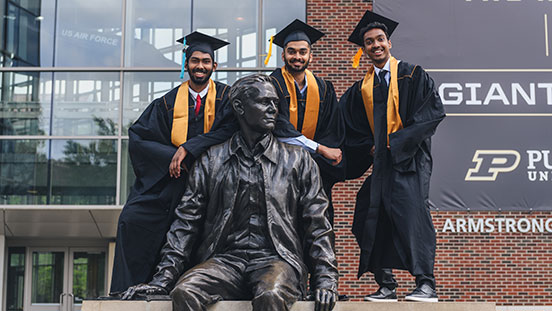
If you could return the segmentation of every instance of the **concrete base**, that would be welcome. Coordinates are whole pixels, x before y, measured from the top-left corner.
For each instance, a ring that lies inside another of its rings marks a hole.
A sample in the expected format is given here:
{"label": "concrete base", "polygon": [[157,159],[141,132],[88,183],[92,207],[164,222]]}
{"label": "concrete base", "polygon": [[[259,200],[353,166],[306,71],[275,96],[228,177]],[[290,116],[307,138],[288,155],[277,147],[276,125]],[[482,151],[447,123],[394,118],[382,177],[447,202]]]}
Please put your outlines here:
{"label": "concrete base", "polygon": [[[351,302],[338,302],[332,311],[496,311],[495,303],[454,303],[450,302],[432,303],[401,302],[395,303],[352,302]],[[81,311],[126,311],[130,310],[135,311],[172,311],[172,306],[170,301],[153,301],[149,302],[143,301],[105,301],[98,300],[94,301],[84,301],[82,307]],[[251,311],[251,305],[249,301],[224,301],[211,306],[207,311]],[[314,302],[296,302],[291,311],[314,311]]]}

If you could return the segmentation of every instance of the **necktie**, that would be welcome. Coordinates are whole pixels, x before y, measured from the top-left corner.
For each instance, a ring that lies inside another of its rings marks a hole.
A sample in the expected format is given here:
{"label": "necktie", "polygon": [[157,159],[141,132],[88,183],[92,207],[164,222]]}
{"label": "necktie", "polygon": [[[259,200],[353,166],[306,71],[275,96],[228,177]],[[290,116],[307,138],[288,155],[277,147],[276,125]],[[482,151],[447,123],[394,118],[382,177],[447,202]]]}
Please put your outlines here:
{"label": "necktie", "polygon": [[387,82],[385,79],[385,75],[386,75],[388,71],[384,69],[383,69],[379,72],[378,76],[380,80],[381,90],[384,100],[385,103],[387,103],[387,97],[389,92],[389,88],[388,87]]}
{"label": "necktie", "polygon": [[386,75],[388,71],[384,69],[383,69],[379,72],[378,76],[380,80],[380,83],[386,87],[387,87],[387,81],[386,83],[385,75]]}
{"label": "necktie", "polygon": [[195,106],[195,116],[197,117],[199,113],[201,105],[201,98],[199,94],[197,94]]}
{"label": "necktie", "polygon": [[379,72],[378,76],[380,81],[381,89],[382,90],[385,101],[386,102],[387,102],[388,92],[388,86],[385,77],[388,71],[383,69]]}

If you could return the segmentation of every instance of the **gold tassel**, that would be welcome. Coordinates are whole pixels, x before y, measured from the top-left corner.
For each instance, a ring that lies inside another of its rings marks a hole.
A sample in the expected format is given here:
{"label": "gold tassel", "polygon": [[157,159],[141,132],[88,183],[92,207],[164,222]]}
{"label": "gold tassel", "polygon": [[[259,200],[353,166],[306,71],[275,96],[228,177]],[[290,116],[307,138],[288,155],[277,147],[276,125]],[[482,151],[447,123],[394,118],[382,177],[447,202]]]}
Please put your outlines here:
{"label": "gold tassel", "polygon": [[264,62],[265,66],[267,65],[271,56],[272,52],[272,46],[274,38],[274,36],[271,36],[269,46],[269,50]]}
{"label": "gold tassel", "polygon": [[353,56],[352,61],[352,66],[353,68],[357,68],[359,66],[361,57],[362,57],[363,52],[362,48],[359,48],[356,54]]}

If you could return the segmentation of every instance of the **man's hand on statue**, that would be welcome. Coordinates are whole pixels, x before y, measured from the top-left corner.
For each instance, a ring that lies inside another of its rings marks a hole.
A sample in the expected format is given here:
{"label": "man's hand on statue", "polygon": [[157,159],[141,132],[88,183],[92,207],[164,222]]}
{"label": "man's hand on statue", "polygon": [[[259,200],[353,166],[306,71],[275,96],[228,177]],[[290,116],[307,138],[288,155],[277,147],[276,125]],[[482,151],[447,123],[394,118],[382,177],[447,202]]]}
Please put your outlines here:
{"label": "man's hand on statue", "polygon": [[132,286],[127,289],[123,294],[121,299],[124,300],[130,300],[134,299],[137,295],[168,295],[167,291],[163,288],[158,286],[145,284],[141,284],[133,286]]}
{"label": "man's hand on statue", "polygon": [[180,178],[181,164],[185,157],[186,157],[187,153],[186,149],[184,147],[180,146],[177,150],[172,159],[169,168],[169,173],[171,177],[176,178]]}
{"label": "man's hand on statue", "polygon": [[331,311],[334,307],[336,303],[337,299],[337,293],[331,290],[327,289],[317,289],[315,293],[315,311]]}
{"label": "man's hand on statue", "polygon": [[327,159],[332,160],[332,165],[337,165],[341,162],[342,158],[342,153],[341,149],[337,148],[330,148],[323,145],[319,144],[317,149],[316,152],[320,154]]}

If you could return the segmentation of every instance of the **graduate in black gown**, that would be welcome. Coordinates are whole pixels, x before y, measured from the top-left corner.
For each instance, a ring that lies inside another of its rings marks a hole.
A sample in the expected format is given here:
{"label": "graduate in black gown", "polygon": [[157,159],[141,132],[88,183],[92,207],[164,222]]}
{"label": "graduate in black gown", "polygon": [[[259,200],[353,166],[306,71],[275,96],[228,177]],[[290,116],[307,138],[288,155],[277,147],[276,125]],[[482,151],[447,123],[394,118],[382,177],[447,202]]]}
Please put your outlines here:
{"label": "graduate in black gown", "polygon": [[363,80],[355,82],[342,97],[340,103],[346,125],[345,155],[347,159],[347,178],[359,178],[373,164],[372,171],[357,194],[353,231],[361,249],[361,255],[358,276],[368,271],[372,272],[380,287],[378,291],[364,298],[371,301],[397,301],[396,291],[397,283],[392,273],[393,268],[407,270],[416,278],[416,289],[406,296],[406,300],[436,302],[435,279],[433,273],[436,243],[436,238],[428,203],[429,182],[432,168],[432,160],[430,151],[431,137],[445,116],[444,109],[432,79],[420,66],[397,60],[390,54],[391,43],[389,37],[398,24],[377,14],[367,11],[348,40],[361,46],[363,51],[357,55],[366,54],[373,64]]}
{"label": "graduate in black gown", "polygon": [[311,45],[321,38],[325,34],[297,19],[296,19],[273,37],[273,43],[283,48],[282,57],[285,65],[272,72],[270,76],[280,98],[279,109],[279,116],[275,133],[281,141],[302,146],[308,150],[320,169],[324,189],[330,200],[329,216],[333,226],[334,211],[331,202],[331,191],[334,184],[345,179],[345,166],[342,156],[341,148],[343,144],[345,131],[343,121],[340,114],[336,94],[332,83],[317,76],[307,69],[312,57]]}
{"label": "graduate in black gown", "polygon": [[230,86],[211,80],[210,76],[218,65],[214,60],[214,51],[228,43],[198,32],[194,32],[178,41],[189,46],[184,50],[183,64],[191,78],[151,103],[129,130],[129,152],[136,178],[127,201],[119,217],[113,272],[110,293],[116,295],[131,286],[150,281],[160,257],[160,251],[165,241],[167,232],[174,218],[174,209],[182,197],[187,178],[186,169],[210,146],[224,142],[237,130],[237,124],[230,106],[227,102]]}

